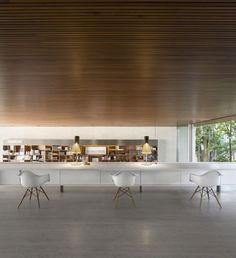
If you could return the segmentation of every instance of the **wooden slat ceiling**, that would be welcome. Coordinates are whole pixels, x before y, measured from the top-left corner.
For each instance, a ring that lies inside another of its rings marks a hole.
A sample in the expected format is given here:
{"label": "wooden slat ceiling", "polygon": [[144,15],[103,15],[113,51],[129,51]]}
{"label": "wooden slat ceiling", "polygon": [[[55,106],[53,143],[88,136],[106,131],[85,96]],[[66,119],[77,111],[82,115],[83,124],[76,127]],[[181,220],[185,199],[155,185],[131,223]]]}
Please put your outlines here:
{"label": "wooden slat ceiling", "polygon": [[236,3],[232,1],[149,1],[67,1],[25,1],[15,0],[0,4],[0,125],[83,126],[133,126],[178,125],[232,115],[236,115]]}

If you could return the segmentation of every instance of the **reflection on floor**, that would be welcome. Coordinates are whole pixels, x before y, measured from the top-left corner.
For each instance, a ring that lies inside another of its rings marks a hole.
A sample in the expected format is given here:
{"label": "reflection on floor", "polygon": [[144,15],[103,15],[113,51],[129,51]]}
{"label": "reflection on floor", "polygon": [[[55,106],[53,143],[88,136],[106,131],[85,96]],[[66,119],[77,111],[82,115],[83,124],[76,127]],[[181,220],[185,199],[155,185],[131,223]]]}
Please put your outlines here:
{"label": "reflection on floor", "polygon": [[195,187],[145,187],[143,194],[139,193],[137,188],[133,188],[134,197],[137,207],[133,207],[128,198],[121,198],[118,208],[113,205],[113,197],[116,189],[112,187],[66,187],[64,193],[60,193],[58,188],[44,186],[50,198],[50,202],[42,198],[40,210],[35,199],[24,201],[20,209],[16,208],[24,190],[18,187],[0,186],[0,258],[33,258],[38,257],[72,258],[77,257],[116,258],[120,257],[131,258],[214,258],[236,258],[236,189],[223,187],[220,199],[224,209],[219,208],[214,198],[209,201],[205,198],[201,210],[199,206],[199,195],[192,201],[188,200]]}

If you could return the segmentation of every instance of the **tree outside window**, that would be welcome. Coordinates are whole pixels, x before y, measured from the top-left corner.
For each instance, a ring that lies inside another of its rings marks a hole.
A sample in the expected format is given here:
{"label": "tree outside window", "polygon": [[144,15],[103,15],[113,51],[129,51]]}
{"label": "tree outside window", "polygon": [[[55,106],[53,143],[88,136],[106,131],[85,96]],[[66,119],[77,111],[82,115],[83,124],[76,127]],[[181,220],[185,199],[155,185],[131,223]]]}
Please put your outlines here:
{"label": "tree outside window", "polygon": [[236,162],[236,121],[232,120],[229,121],[218,123],[203,125],[196,127],[196,155],[199,162]]}

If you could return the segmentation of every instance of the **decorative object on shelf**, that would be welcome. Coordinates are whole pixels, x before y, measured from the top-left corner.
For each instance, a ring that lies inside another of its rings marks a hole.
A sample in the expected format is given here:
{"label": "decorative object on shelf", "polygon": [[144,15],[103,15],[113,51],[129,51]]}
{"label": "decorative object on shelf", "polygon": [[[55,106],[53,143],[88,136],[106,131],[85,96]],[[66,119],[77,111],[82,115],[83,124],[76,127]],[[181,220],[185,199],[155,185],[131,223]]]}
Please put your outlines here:
{"label": "decorative object on shelf", "polygon": [[79,136],[75,136],[75,142],[72,146],[72,151],[70,151],[74,154],[76,154],[76,162],[77,164],[79,160],[79,156],[81,153],[81,149],[79,143],[80,138]]}
{"label": "decorative object on shelf", "polygon": [[86,146],[85,149],[85,155],[105,155],[107,154],[106,150],[106,146]]}
{"label": "decorative object on shelf", "polygon": [[147,156],[148,154],[152,154],[152,149],[149,143],[149,136],[144,136],[145,143],[143,144],[142,149],[142,154],[146,155],[145,156],[145,160],[147,163]]}

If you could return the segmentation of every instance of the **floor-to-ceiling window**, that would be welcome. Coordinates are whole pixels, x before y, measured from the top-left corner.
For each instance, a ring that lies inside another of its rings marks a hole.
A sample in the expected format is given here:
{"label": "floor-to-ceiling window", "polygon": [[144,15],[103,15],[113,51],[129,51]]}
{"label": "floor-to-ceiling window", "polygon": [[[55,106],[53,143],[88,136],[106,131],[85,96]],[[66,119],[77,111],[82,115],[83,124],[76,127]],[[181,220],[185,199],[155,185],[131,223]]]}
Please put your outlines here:
{"label": "floor-to-ceiling window", "polygon": [[236,162],[236,120],[231,120],[229,121],[221,122],[196,126],[195,127],[195,157],[198,162]]}

